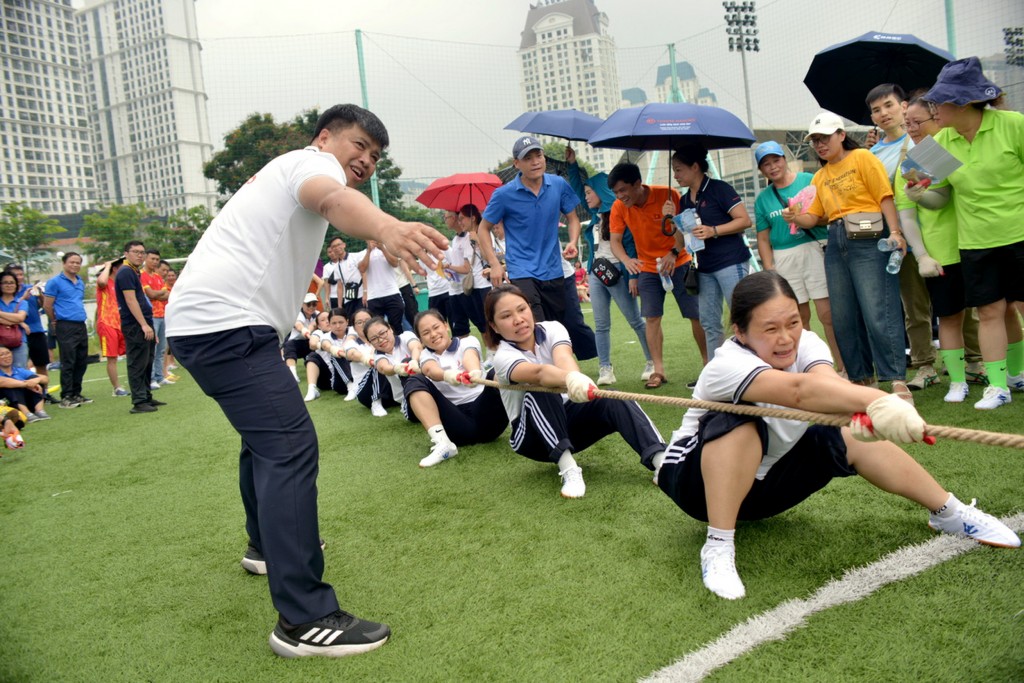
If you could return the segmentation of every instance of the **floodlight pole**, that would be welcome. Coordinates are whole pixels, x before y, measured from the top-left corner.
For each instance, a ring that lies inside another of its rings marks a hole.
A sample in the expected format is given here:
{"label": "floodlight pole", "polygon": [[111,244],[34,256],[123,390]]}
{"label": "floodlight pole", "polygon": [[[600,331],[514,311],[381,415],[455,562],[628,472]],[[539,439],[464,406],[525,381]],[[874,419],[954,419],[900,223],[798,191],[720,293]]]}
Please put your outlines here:
{"label": "floodlight pole", "polygon": [[[721,4],[726,11],[725,20],[727,24],[726,32],[729,37],[729,49],[740,53],[746,105],[747,123],[753,133],[754,127],[753,116],[746,57],[747,52],[759,52],[759,42],[757,25],[756,6],[754,0],[749,0],[742,2],[727,0]],[[755,197],[759,185],[758,181],[759,173],[756,162],[751,155],[751,166],[752,170],[751,183],[752,192]]]}
{"label": "floodlight pole", "polygon": [[[356,29],[355,34],[359,74],[361,87],[362,101],[362,105],[365,109],[369,109],[367,85],[365,70],[364,56],[362,44],[362,33],[360,29]],[[378,177],[376,169],[370,178],[371,188],[371,195],[373,203],[379,208],[380,202],[378,184]]]}

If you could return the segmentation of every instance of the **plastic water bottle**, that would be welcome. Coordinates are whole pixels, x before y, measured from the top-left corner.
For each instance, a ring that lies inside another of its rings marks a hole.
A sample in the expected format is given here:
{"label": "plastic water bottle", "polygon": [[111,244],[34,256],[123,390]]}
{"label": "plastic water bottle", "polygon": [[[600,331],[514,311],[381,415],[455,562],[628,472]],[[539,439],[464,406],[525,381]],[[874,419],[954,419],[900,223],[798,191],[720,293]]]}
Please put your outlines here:
{"label": "plastic water bottle", "polygon": [[881,238],[878,243],[878,250],[884,252],[891,252],[886,267],[886,272],[893,275],[898,274],[901,268],[904,256],[900,250],[896,241],[891,238]]}
{"label": "plastic water bottle", "polygon": [[662,285],[665,292],[672,292],[674,285],[672,278],[664,273],[661,269],[662,258],[655,258]]}

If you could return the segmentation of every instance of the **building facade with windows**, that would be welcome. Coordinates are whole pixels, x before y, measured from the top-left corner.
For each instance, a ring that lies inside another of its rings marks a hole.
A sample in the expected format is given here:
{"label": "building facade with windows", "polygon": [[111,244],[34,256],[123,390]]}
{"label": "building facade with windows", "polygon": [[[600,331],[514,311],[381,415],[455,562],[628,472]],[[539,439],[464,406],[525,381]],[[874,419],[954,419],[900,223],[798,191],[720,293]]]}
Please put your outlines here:
{"label": "building facade with windows", "polygon": [[80,56],[71,0],[4,0],[0,5],[0,70],[3,76],[3,87],[0,93],[0,203],[21,202],[47,214],[76,213],[92,207],[95,201],[94,164]]}
{"label": "building facade with windows", "polygon": [[215,211],[216,193],[213,183],[202,175],[202,167],[213,155],[201,64],[194,0],[88,0],[75,17],[80,37],[85,87],[89,97],[89,121],[94,137],[97,197],[100,202],[126,204],[141,202],[163,214],[200,205]]}

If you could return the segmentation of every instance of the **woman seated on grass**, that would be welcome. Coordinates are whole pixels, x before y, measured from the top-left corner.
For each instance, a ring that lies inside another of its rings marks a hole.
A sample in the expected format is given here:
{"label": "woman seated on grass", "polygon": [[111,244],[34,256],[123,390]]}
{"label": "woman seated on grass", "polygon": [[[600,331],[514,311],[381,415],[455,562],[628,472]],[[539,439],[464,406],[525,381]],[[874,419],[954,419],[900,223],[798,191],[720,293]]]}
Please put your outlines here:
{"label": "woman seated on grass", "polygon": [[502,285],[491,290],[485,301],[485,313],[488,324],[484,339],[490,349],[495,349],[494,365],[498,381],[504,384],[518,383],[567,388],[569,394],[501,390],[501,397],[512,426],[510,445],[516,453],[537,461],[557,463],[562,481],[561,496],[568,498],[583,498],[586,489],[581,470],[573,456],[609,434],[618,433],[640,456],[641,464],[654,471],[664,457],[665,443],[649,418],[635,402],[610,399],[590,400],[596,386],[590,378],[581,373],[573,355],[572,343],[565,327],[557,320],[535,323],[530,304],[515,285]]}
{"label": "woman seated on grass", "polygon": [[385,377],[386,381],[380,382],[378,399],[371,404],[371,412],[376,417],[387,416],[386,408],[392,406],[401,406],[404,402],[403,382],[405,377],[419,372],[419,357],[423,347],[413,332],[403,332],[397,337],[385,318],[377,316],[370,319],[364,326],[364,334],[375,350],[372,374]]}
{"label": "woman seated on grass", "polygon": [[426,348],[419,356],[420,374],[411,375],[405,380],[406,418],[423,425],[434,445],[430,453],[419,462],[420,467],[431,467],[457,455],[459,446],[495,441],[508,426],[498,389],[471,383],[473,379],[481,378],[481,346],[475,337],[453,338],[445,318],[437,310],[429,309],[416,315],[414,326],[421,342]]}
{"label": "woman seated on grass", "polygon": [[342,308],[335,308],[328,312],[321,312],[317,318],[318,328],[310,336],[311,353],[305,358],[305,364],[307,379],[307,391],[304,401],[309,402],[319,398],[321,390],[333,389],[335,392],[355,398],[357,387],[352,378],[351,364],[345,355],[343,347],[348,329],[348,320]]}
{"label": "woman seated on grass", "polygon": [[687,515],[709,523],[707,540],[700,554],[704,586],[722,598],[739,599],[746,593],[735,566],[734,534],[737,520],[755,520],[770,517],[793,507],[837,477],[859,475],[880,489],[903,496],[931,511],[928,525],[933,529],[970,538],[995,547],[1019,547],[1020,539],[997,519],[947,493],[920,464],[893,442],[922,442],[926,425],[913,406],[893,394],[843,380],[834,372],[828,347],[814,332],[803,330],[796,296],[786,280],[771,270],[746,276],[734,289],[731,310],[734,337],[725,342],[702,372],[694,390],[693,399],[787,407],[826,413],[860,413],[847,429],[774,418],[761,418],[689,408],[673,437],[659,474],[659,486]]}
{"label": "woman seated on grass", "polygon": [[373,372],[373,359],[375,351],[365,336],[365,324],[374,317],[366,308],[359,308],[352,314],[352,323],[343,345],[343,351],[350,364],[353,380],[357,387],[355,395],[347,395],[345,401],[356,399],[375,414],[387,415],[379,400],[384,380],[378,373]]}
{"label": "woman seated on grass", "polygon": [[13,367],[14,356],[12,351],[6,347],[0,346],[0,399],[6,400],[7,405],[16,408],[26,415],[27,422],[33,422],[51,418],[44,409],[45,393],[49,377],[36,374],[22,367]]}

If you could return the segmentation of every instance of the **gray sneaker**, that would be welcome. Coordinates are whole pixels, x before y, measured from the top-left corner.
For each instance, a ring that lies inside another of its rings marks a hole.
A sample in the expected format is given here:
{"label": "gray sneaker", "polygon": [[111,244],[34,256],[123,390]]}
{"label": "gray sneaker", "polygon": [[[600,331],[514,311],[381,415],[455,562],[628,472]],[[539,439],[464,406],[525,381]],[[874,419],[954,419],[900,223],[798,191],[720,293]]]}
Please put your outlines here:
{"label": "gray sneaker", "polygon": [[[36,419],[35,421],[49,420],[51,417],[45,410],[41,409],[33,414]],[[32,415],[29,416],[31,419]]]}
{"label": "gray sneaker", "polygon": [[80,405],[77,401],[70,397],[66,397],[61,400],[59,406],[61,408],[67,409],[76,408]]}

